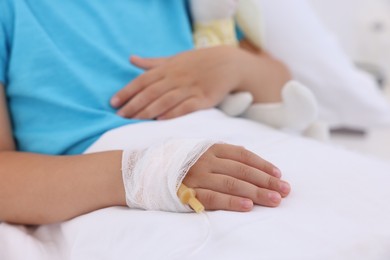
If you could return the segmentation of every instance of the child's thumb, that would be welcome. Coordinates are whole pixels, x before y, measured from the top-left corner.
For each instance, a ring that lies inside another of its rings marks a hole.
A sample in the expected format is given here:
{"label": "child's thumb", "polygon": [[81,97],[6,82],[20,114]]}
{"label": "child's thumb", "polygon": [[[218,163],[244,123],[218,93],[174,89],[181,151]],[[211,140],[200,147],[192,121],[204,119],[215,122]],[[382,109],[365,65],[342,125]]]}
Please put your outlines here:
{"label": "child's thumb", "polygon": [[147,70],[149,70],[159,66],[165,63],[168,59],[169,58],[144,58],[137,56],[134,55],[130,57],[130,62],[134,65],[140,68]]}

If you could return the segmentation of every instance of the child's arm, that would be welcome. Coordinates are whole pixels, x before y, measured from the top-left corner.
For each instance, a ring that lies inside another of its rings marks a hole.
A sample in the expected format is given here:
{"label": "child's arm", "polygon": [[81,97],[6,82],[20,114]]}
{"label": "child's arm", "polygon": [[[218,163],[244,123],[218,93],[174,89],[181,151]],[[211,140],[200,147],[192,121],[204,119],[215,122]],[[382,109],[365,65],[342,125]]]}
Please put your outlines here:
{"label": "child's arm", "polygon": [[4,88],[0,83],[0,216],[0,220],[25,224],[37,224],[61,221],[101,208],[114,205],[126,205],[120,168],[121,158],[121,152],[109,152],[91,155],[68,157],[57,157],[22,153],[16,152],[6,105]]}
{"label": "child's arm", "polygon": [[272,103],[281,101],[281,90],[286,83],[292,79],[290,72],[286,65],[273,57],[265,51],[258,48],[248,40],[245,38],[239,42],[240,49],[247,53],[246,57],[246,61],[241,61],[246,64],[243,77],[245,81],[238,87],[237,91],[247,91],[251,92],[254,98],[254,103]]}
{"label": "child's arm", "polygon": [[[74,156],[51,156],[16,152],[12,141],[11,130],[7,114],[3,89],[0,85],[0,122],[5,124],[0,129],[0,136],[4,137],[0,144],[0,220],[21,224],[44,224],[63,221],[99,209],[112,206],[126,206],[126,196],[121,171],[122,151],[111,151],[93,154]],[[279,205],[281,197],[288,196],[289,188],[286,183],[280,180],[280,173],[275,166],[242,148],[225,144],[216,144],[206,151],[190,170],[184,181],[188,186],[197,190],[199,199],[207,209],[220,209],[236,211],[250,211],[252,203],[260,205],[271,206]]]}
{"label": "child's arm", "polygon": [[22,224],[44,224],[62,221],[102,208],[112,206],[126,205],[122,177],[120,169],[122,151],[112,151],[103,153],[69,157],[61,156],[51,156],[3,151],[0,155],[0,220]]}
{"label": "child's arm", "polygon": [[[101,153],[68,157],[50,156],[12,152],[0,152],[0,220],[22,224],[44,224],[64,221],[98,209],[113,206],[126,206],[125,194],[121,171],[121,151],[110,151]],[[250,211],[254,204],[274,207],[279,205],[282,197],[287,196],[290,190],[288,184],[280,179],[280,172],[271,164],[243,148],[224,144],[220,144],[210,148],[190,170],[183,183],[196,190],[198,198],[205,208],[210,210]]]}
{"label": "child's arm", "polygon": [[285,66],[265,53],[257,50],[245,41],[241,45],[250,51],[227,46],[222,46],[189,51],[169,58],[157,59],[144,59],[137,57],[132,57],[131,61],[135,65],[148,71],[131,82],[115,95],[111,102],[114,107],[120,108],[118,112],[122,116],[130,118],[163,119],[173,118],[202,109],[214,107],[220,103],[228,93],[239,91],[247,91],[252,93],[255,102],[268,103],[281,101],[281,89],[290,78],[289,72]]}
{"label": "child's arm", "polygon": [[6,104],[6,100],[3,86],[0,81],[0,135],[0,151],[3,150],[15,150],[15,144],[12,137],[12,133],[10,121],[8,115]]}

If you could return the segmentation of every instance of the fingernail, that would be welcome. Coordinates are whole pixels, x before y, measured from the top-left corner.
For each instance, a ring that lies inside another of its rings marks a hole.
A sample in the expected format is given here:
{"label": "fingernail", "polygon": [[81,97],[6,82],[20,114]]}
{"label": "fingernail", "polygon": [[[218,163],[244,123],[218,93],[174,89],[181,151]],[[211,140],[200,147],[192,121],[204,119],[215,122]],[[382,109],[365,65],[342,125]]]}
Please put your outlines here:
{"label": "fingernail", "polygon": [[275,192],[272,192],[268,194],[269,199],[273,202],[275,203],[279,203],[281,200],[281,195],[279,193]]}
{"label": "fingernail", "polygon": [[114,97],[110,100],[112,101],[110,102],[113,107],[118,107],[120,104],[120,99],[118,97]]}
{"label": "fingernail", "polygon": [[275,177],[280,178],[282,175],[281,170],[277,168],[274,168],[273,171]]}
{"label": "fingernail", "polygon": [[252,209],[253,207],[253,201],[249,200],[245,199],[247,200],[242,200],[241,203],[242,208],[247,209]]}
{"label": "fingernail", "polygon": [[124,112],[122,111],[118,111],[117,114],[118,116],[125,117],[126,116]]}
{"label": "fingernail", "polygon": [[287,182],[281,181],[280,186],[280,191],[285,194],[288,194],[290,192],[291,188],[291,187]]}

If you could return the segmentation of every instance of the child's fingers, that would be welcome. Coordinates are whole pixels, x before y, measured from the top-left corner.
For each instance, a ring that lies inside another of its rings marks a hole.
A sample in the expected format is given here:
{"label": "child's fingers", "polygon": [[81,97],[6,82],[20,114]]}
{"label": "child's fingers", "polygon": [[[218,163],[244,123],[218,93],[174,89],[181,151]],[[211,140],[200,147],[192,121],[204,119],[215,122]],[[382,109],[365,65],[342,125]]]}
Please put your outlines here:
{"label": "child's fingers", "polygon": [[163,75],[160,70],[152,70],[148,72],[141,75],[129,83],[118,92],[112,97],[110,102],[113,107],[116,108],[120,107],[123,105],[135,95],[141,91],[141,90],[158,81],[162,80],[164,76]]}
{"label": "child's fingers", "polygon": [[145,107],[132,118],[141,119],[151,119],[155,118],[159,119],[159,116],[163,114],[173,108],[187,99],[190,98],[190,93],[181,89],[174,89],[164,94],[150,104]]}
{"label": "child's fingers", "polygon": [[149,70],[159,66],[165,63],[169,58],[144,58],[134,55],[130,57],[130,62],[134,65],[140,68],[145,70]]}
{"label": "child's fingers", "polygon": [[284,198],[289,194],[290,190],[290,184],[262,171],[239,162],[226,159],[219,159],[218,157],[212,166],[212,171],[216,173],[227,175],[244,181],[255,185],[259,187],[279,192]]}
{"label": "child's fingers", "polygon": [[163,120],[170,119],[185,115],[207,107],[204,104],[204,100],[199,99],[195,97],[194,97],[187,99],[173,108],[162,115],[157,119]]}
{"label": "child's fingers", "polygon": [[204,205],[205,209],[210,210],[227,210],[232,211],[245,212],[250,211],[253,207],[253,202],[248,199],[230,195],[225,194],[205,189],[195,189],[197,199]]}
{"label": "child's fingers", "polygon": [[269,190],[264,188],[260,188],[254,185],[249,183],[229,176],[218,174],[209,174],[206,178],[202,178],[197,180],[196,188],[202,188],[229,195],[245,198],[252,200],[255,204],[264,206],[275,207],[279,205],[282,199],[281,195],[277,192]]}
{"label": "child's fingers", "polygon": [[[133,118],[134,116],[138,114],[146,108],[152,103],[159,99],[162,96],[170,90],[169,87],[164,80],[160,80],[145,88],[141,91],[134,95],[118,112],[121,116],[129,118]],[[147,119],[154,118],[152,117]]]}
{"label": "child's fingers", "polygon": [[213,146],[215,153],[218,158],[234,160],[255,168],[273,176],[279,178],[281,177],[281,171],[275,166],[271,163],[263,159],[254,153],[245,149],[244,147],[226,144],[221,144]]}

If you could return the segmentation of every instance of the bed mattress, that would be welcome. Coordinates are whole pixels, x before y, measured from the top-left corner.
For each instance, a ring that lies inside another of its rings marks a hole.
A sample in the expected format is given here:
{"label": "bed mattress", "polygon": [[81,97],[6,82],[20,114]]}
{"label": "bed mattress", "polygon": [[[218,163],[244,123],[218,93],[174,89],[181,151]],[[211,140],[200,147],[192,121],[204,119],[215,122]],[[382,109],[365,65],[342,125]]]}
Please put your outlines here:
{"label": "bed mattress", "polygon": [[390,164],[327,144],[279,132],[260,124],[242,119],[228,117],[216,110],[206,110],[172,120],[158,122],[154,121],[122,127],[107,133],[86,151],[92,152],[116,149],[133,149],[142,148],[167,138],[209,138],[244,146],[277,165],[282,170],[284,177],[292,185],[292,194],[277,208],[255,207],[251,213],[240,213],[221,211],[208,212],[204,214],[184,214],[135,210],[119,207],[106,208],[62,223],[31,228],[0,223],[0,260],[32,259],[60,259],[257,259],[355,259],[390,259]]}

